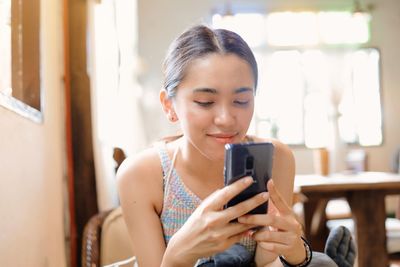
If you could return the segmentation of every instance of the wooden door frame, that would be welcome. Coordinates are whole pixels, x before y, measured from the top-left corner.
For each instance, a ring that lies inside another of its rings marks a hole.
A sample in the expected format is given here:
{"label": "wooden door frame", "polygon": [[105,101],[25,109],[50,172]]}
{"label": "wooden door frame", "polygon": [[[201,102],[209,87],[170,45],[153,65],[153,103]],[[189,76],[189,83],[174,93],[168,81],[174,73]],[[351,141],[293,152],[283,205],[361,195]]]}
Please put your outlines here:
{"label": "wooden door frame", "polygon": [[68,181],[68,193],[70,240],[70,265],[73,267],[81,265],[82,235],[85,226],[90,217],[98,212],[96,187],[92,135],[91,110],[90,87],[90,81],[86,71],[87,67],[86,45],[87,15],[88,2],[80,0],[63,0],[64,73],[65,95],[65,137],[67,169],[66,173]]}

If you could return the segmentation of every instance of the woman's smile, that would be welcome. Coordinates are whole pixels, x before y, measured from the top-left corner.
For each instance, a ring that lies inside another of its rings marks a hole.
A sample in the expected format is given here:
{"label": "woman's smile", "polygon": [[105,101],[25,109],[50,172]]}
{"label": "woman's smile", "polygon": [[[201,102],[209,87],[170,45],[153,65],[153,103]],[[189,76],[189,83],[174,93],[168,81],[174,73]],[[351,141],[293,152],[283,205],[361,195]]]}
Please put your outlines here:
{"label": "woman's smile", "polygon": [[214,139],[216,142],[224,144],[233,143],[234,143],[235,139],[238,135],[238,133],[217,133],[213,134],[208,134],[206,135]]}

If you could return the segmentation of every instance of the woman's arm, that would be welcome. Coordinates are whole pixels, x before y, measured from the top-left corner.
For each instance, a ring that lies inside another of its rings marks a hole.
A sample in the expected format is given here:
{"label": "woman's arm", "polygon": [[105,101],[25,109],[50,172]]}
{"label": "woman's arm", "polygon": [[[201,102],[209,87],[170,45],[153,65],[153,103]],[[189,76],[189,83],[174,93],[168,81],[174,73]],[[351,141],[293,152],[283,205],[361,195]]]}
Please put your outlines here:
{"label": "woman's arm", "polygon": [[275,186],[278,191],[285,202],[290,206],[292,205],[293,197],[293,191],[295,171],[295,160],[292,152],[288,146],[274,140],[273,145],[274,143],[276,153],[275,154],[273,164],[272,178]]}
{"label": "woman's arm", "polygon": [[165,242],[163,236],[162,228],[157,210],[161,208],[162,202],[162,174],[161,167],[154,163],[160,163],[155,152],[147,151],[134,158],[128,158],[120,167],[117,174],[119,194],[124,217],[127,226],[133,249],[134,254],[137,258],[139,266],[149,266],[160,267],[165,249]]}

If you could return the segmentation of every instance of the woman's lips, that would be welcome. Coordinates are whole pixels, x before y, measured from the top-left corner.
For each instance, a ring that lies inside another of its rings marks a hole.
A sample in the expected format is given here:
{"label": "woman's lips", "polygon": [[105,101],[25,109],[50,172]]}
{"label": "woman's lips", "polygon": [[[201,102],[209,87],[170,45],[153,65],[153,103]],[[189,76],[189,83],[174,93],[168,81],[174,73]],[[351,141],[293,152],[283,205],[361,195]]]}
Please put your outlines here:
{"label": "woman's lips", "polygon": [[209,134],[208,136],[212,137],[216,141],[223,144],[233,143],[234,139],[235,138],[237,134]]}

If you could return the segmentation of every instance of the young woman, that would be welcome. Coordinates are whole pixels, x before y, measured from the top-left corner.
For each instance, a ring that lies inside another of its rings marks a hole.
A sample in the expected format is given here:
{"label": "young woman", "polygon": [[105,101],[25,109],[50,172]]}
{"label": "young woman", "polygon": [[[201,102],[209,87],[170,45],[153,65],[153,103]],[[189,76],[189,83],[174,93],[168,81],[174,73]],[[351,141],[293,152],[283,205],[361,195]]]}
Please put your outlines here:
{"label": "young woman", "polygon": [[[291,209],[295,166],[293,155],[287,146],[275,140],[248,136],[247,133],[254,109],[254,97],[257,85],[257,65],[251,50],[241,37],[231,31],[211,29],[205,26],[196,26],[187,30],[172,43],[164,63],[165,84],[159,95],[164,112],[171,122],[179,122],[183,135],[161,142],[124,162],[118,171],[118,185],[122,208],[139,266],[193,266],[209,261],[238,244],[242,244],[255,266],[305,266],[310,259],[309,247],[302,238],[302,228]],[[223,172],[225,143],[256,142],[272,142],[275,148],[272,178],[268,184],[268,193],[262,193],[229,209],[223,209],[224,204],[251,184],[252,179],[248,176],[224,188]],[[244,215],[249,211],[269,200],[268,214],[256,215]],[[250,230],[259,225],[258,231]],[[237,217],[239,222],[230,222]]]}

